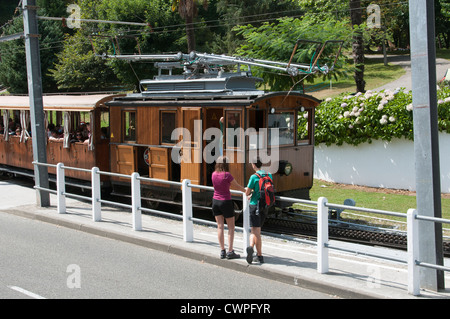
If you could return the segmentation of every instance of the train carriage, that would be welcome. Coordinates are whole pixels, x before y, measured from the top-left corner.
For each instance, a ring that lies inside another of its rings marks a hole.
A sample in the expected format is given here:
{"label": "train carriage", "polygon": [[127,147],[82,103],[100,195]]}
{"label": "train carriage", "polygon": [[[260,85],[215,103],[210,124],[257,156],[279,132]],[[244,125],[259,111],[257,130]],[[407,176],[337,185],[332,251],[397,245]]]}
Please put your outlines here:
{"label": "train carriage", "polygon": [[[162,180],[179,182],[186,179],[197,185],[212,186],[211,177],[217,157],[224,154],[230,160],[230,171],[239,184],[245,186],[253,172],[251,163],[256,156],[260,157],[266,170],[273,174],[277,195],[308,199],[313,182],[314,146],[314,121],[315,107],[321,102],[313,97],[296,92],[265,92],[256,88],[262,79],[252,76],[251,66],[267,67],[296,76],[303,67],[305,73],[326,72],[334,68],[315,65],[324,47],[319,45],[316,49],[315,62],[307,66],[299,64],[246,59],[195,53],[190,54],[113,56],[118,59],[133,60],[157,60],[158,75],[152,79],[140,81],[141,92],[126,94],[47,95],[43,97],[46,127],[61,124],[65,136],[56,140],[49,137],[47,141],[47,162],[51,164],[62,162],[66,166],[90,169],[95,166],[104,171],[129,175],[136,171],[142,176]],[[25,96],[0,96],[0,108],[4,130],[0,140],[0,169],[18,173],[32,174],[32,150],[29,129],[29,98]],[[154,207],[161,202],[175,203],[181,201],[180,187],[154,182],[141,182],[143,201]],[[114,195],[130,196],[129,178],[102,175],[103,184]],[[194,201],[196,205],[211,207],[212,192],[194,189]],[[76,127],[89,122],[89,137],[87,142],[73,141]],[[78,183],[90,181],[90,174],[68,169],[65,175]],[[10,122],[21,127],[19,136],[9,135],[8,128]],[[54,168],[50,168],[49,173],[54,175]],[[238,206],[240,197],[236,197]],[[242,70],[243,65],[249,69]]]}
{"label": "train carriage", "polygon": [[[111,119],[111,139],[110,143],[111,171],[127,175],[137,171],[141,176],[174,181],[189,179],[194,184],[212,186],[211,175],[214,169],[214,160],[223,153],[230,161],[230,171],[238,183],[245,186],[252,172],[251,161],[254,155],[270,158],[275,161],[266,163],[274,177],[274,181],[278,195],[292,196],[299,198],[309,198],[309,190],[313,184],[314,139],[314,109],[320,102],[313,97],[297,93],[280,92],[274,93],[249,92],[235,96],[215,94],[214,98],[206,98],[201,96],[203,92],[191,92],[191,96],[181,95],[173,95],[169,98],[158,95],[132,95],[116,98],[106,103],[109,107]],[[174,189],[170,190],[159,185],[155,187],[148,186],[147,198],[152,198],[154,203],[159,200],[174,201],[179,192]],[[204,196],[196,196],[203,205],[210,206],[211,194]],[[270,136],[271,129],[276,129],[279,134],[278,142]],[[119,189],[120,180],[116,178],[115,186]],[[186,129],[177,132],[177,128]],[[278,155],[274,155],[275,149]]]}
{"label": "train carriage", "polygon": [[[113,98],[112,94],[94,94],[92,95],[51,95],[43,96],[43,105],[46,116],[45,126],[49,137],[46,144],[47,152],[47,162],[51,164],[63,163],[67,166],[85,168],[89,169],[96,166],[102,170],[109,171],[109,139],[100,133],[109,129],[109,112],[104,103]],[[32,140],[29,115],[30,109],[28,96],[15,96],[1,95],[0,100],[0,113],[2,130],[0,130],[0,170],[19,174],[33,176],[33,168]],[[69,170],[65,173],[69,180],[73,179],[74,183],[90,182],[90,175],[84,172]],[[89,126],[90,135],[85,143],[75,141],[74,136],[76,130],[83,124]],[[50,138],[50,127],[60,127],[59,138]],[[20,128],[17,133],[11,130],[11,126]],[[49,173],[54,174],[54,169],[49,167]]]}

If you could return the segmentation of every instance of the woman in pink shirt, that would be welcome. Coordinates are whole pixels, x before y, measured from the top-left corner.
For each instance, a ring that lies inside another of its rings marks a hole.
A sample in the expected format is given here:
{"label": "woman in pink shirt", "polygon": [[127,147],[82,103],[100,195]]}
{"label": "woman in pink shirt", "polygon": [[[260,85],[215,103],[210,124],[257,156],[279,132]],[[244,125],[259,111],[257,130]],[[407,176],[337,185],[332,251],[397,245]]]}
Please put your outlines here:
{"label": "woman in pink shirt", "polygon": [[[231,259],[240,258],[240,255],[236,254],[233,249],[234,233],[235,228],[234,205],[231,198],[230,187],[232,186],[236,189],[244,192],[245,190],[241,185],[240,186],[229,172],[229,166],[228,159],[224,156],[220,156],[216,161],[215,170],[212,175],[212,182],[214,187],[214,191],[212,207],[212,211],[217,223],[218,231],[218,239],[221,250],[220,259],[224,258]],[[224,221],[226,220],[228,227],[228,242],[229,244],[228,251],[226,254],[224,243]]]}

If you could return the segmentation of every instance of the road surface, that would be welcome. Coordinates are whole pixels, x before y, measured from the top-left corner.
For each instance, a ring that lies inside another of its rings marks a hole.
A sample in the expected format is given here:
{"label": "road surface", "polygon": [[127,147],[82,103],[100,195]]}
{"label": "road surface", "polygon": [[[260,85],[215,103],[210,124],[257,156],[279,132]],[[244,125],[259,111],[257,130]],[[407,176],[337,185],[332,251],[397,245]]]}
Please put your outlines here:
{"label": "road surface", "polygon": [[150,249],[65,228],[0,212],[0,299],[29,298],[63,299],[96,298],[140,298],[225,299],[229,298],[238,299],[275,299],[279,298],[290,299],[334,298],[325,294],[231,270],[167,253]]}

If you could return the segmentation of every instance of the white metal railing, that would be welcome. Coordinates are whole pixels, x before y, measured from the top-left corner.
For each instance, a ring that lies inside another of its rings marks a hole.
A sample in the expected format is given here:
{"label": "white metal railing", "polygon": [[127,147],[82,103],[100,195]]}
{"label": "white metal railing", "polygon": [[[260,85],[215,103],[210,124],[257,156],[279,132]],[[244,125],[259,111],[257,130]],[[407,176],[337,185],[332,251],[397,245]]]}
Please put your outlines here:
{"label": "white metal railing", "polygon": [[[329,252],[329,248],[343,250],[342,248],[333,245],[329,243],[329,232],[328,228],[329,208],[353,210],[369,213],[387,215],[406,218],[406,214],[403,213],[366,208],[347,205],[334,204],[328,203],[328,200],[324,197],[320,197],[317,202],[317,238],[318,254],[317,269],[319,273],[327,273],[329,269],[329,263],[328,258]],[[386,257],[374,254],[372,255],[386,259]],[[396,261],[405,262],[407,261],[397,260]]]}
{"label": "white metal railing", "polygon": [[[96,166],[90,170],[86,169],[67,167],[61,162],[56,165],[33,162],[33,164],[56,168],[56,191],[36,186],[38,190],[51,192],[57,195],[57,210],[60,215],[66,213],[66,196],[92,201],[92,220],[96,222],[101,221],[101,203],[132,209],[132,228],[136,231],[142,230],[142,211],[182,219],[183,223],[183,241],[192,243],[194,239],[193,222],[198,222],[206,224],[218,225],[214,222],[193,218],[192,188],[208,190],[214,190],[214,187],[192,184],[186,179],[181,182],[176,182],[150,178],[140,177],[138,173],[127,175],[101,171]],[[408,264],[408,293],[418,296],[420,288],[420,281],[417,267],[426,267],[450,272],[450,268],[438,265],[429,264],[418,260],[419,239],[418,224],[419,220],[444,223],[450,223],[450,220],[423,216],[418,215],[415,209],[408,210],[407,214],[403,213],[365,208],[346,205],[332,204],[324,197],[320,197],[317,202],[308,200],[277,196],[277,201],[285,201],[291,203],[299,203],[317,206],[317,242],[308,241],[308,243],[317,245],[317,271],[322,274],[327,273],[329,269],[329,249],[346,250],[341,247],[331,245],[329,241],[328,230],[329,208],[342,209],[407,218],[407,243],[408,256],[407,260],[395,260]],[[140,181],[170,184],[181,187],[182,193],[182,216],[153,209],[141,207],[141,192]],[[101,175],[129,178],[131,183],[131,204],[125,204],[101,199],[101,186],[100,179]],[[92,193],[91,198],[65,192],[65,169],[87,172],[91,172],[91,181]],[[243,192],[231,190],[233,194],[242,195],[243,207],[243,227],[235,227],[243,232],[243,252],[249,244],[250,229],[249,222],[249,204],[247,196]],[[381,258],[387,257],[375,254],[371,255]]]}
{"label": "white metal railing", "polygon": [[[49,189],[35,186],[36,189],[53,193],[57,195],[57,212],[60,214],[66,214],[66,197],[76,198],[82,200],[91,201],[92,205],[92,221],[97,222],[102,221],[101,212],[102,208],[101,203],[131,209],[132,223],[133,230],[138,231],[142,230],[142,212],[146,212],[179,219],[183,220],[183,238],[185,242],[193,242],[193,223],[198,222],[206,224],[217,225],[215,222],[211,222],[193,217],[192,208],[192,188],[196,188],[210,190],[214,190],[213,187],[191,184],[187,179],[180,182],[169,181],[158,179],[141,177],[137,172],[127,175],[102,171],[97,167],[93,167],[91,170],[87,169],[70,167],[66,166],[62,163],[52,164],[33,162],[34,165],[38,165],[56,168],[56,191]],[[141,191],[140,182],[142,181],[180,186],[182,191],[182,215],[174,214],[153,209],[147,208],[141,206]],[[101,175],[118,177],[130,179],[131,187],[131,204],[127,204],[109,201],[101,198],[101,188],[100,177]],[[91,197],[83,196],[76,194],[66,192],[65,185],[65,169],[91,173]],[[242,195],[243,207],[243,227],[236,226],[235,229],[243,231],[243,248],[244,252],[249,243],[250,230],[249,223],[249,212],[247,196],[243,192],[231,190],[231,194]]]}
{"label": "white metal railing", "polygon": [[446,267],[441,265],[427,263],[419,260],[419,244],[420,236],[418,229],[420,220],[430,222],[450,224],[450,220],[446,219],[426,216],[418,215],[417,209],[411,209],[407,211],[408,247],[408,293],[415,295],[420,295],[420,280],[419,267],[424,267],[444,271],[450,271],[450,267]]}

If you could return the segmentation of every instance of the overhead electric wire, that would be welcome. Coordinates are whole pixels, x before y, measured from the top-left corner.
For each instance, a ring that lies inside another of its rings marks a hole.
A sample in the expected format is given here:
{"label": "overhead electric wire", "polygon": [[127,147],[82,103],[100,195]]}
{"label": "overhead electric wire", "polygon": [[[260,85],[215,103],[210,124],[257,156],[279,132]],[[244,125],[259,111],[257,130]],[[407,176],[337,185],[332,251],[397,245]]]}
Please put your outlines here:
{"label": "overhead electric wire", "polygon": [[[304,10],[303,7],[295,10],[289,10],[258,14],[239,17],[195,22],[191,25],[202,25],[202,28],[212,28],[219,27],[242,24],[246,24],[272,21],[283,17],[294,18],[300,17],[306,14],[322,14],[325,12],[317,12],[305,11],[304,13],[295,15],[275,17],[267,19],[262,19],[247,21],[245,19],[277,14],[284,14],[288,12],[296,12]],[[106,20],[86,19],[76,19],[75,21],[81,21],[83,22],[113,24],[136,26],[151,26],[151,24],[139,22],[119,21]],[[186,24],[175,24],[173,25],[169,25],[158,27],[152,27],[151,33],[154,34],[172,32],[178,32],[178,29],[170,30],[166,30],[172,28],[177,28],[186,26]],[[141,33],[129,34],[127,36],[137,36],[142,35],[143,32],[148,32],[150,31],[141,29],[139,30],[119,30],[123,33],[134,32],[139,32]],[[44,20],[62,21],[66,21],[70,18],[58,17],[48,17],[40,16],[37,18]],[[408,1],[397,1],[379,5],[382,6],[391,6],[401,4],[407,4]],[[335,10],[327,12],[331,14],[338,12],[352,11],[349,7],[344,10]],[[41,50],[60,48],[62,46],[54,46],[52,47],[40,47]],[[67,40],[65,38],[64,40],[49,42],[50,43],[63,43]],[[7,56],[9,52],[0,52],[1,56]],[[10,21],[0,27],[0,29],[5,27],[12,21]],[[204,25],[215,22],[220,23],[217,25]],[[239,23],[227,23],[235,20],[239,20]],[[20,15],[12,18],[14,20],[20,17]],[[83,39],[84,43],[88,43],[88,40]],[[360,9],[364,9],[368,7],[361,6]],[[110,36],[118,35],[117,32]],[[141,20],[143,18],[137,17]],[[18,51],[21,48],[17,48]]]}
{"label": "overhead electric wire", "polygon": [[38,19],[44,20],[61,21],[65,21],[69,20],[77,22],[87,22],[96,23],[117,24],[124,25],[145,26],[150,26],[150,24],[148,23],[131,22],[123,21],[100,20],[92,19],[82,19],[70,18],[70,19],[62,17],[54,17],[38,16]]}

